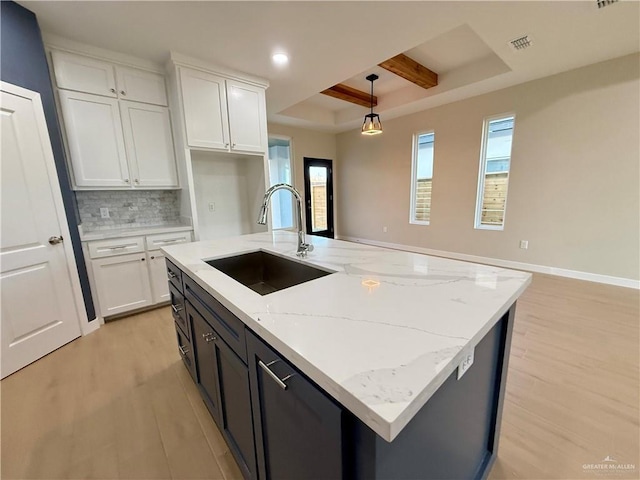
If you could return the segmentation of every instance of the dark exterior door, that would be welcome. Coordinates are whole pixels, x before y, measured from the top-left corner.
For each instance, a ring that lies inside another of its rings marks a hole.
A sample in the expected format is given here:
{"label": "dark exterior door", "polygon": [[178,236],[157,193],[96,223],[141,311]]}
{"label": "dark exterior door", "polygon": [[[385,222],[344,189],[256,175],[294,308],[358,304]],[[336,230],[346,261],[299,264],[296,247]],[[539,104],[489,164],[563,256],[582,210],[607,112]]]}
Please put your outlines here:
{"label": "dark exterior door", "polygon": [[334,238],[333,184],[332,177],[333,170],[332,165],[332,160],[309,158],[304,157],[305,202],[306,222],[306,233],[325,237]]}

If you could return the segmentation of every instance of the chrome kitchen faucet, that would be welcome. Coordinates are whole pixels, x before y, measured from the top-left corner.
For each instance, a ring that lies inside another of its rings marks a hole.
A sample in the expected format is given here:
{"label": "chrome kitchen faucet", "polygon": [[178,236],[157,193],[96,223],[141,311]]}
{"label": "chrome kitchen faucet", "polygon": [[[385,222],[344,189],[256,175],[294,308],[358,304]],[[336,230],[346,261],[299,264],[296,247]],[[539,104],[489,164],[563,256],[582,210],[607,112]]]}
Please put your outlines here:
{"label": "chrome kitchen faucet", "polygon": [[307,256],[307,253],[313,251],[314,246],[305,242],[305,233],[303,229],[302,218],[302,198],[298,191],[290,185],[285,183],[280,183],[272,186],[266,191],[258,219],[258,224],[265,225],[267,222],[267,218],[269,202],[271,197],[275,191],[282,189],[290,191],[296,200],[297,221],[298,233],[298,242],[296,255],[303,258]]}

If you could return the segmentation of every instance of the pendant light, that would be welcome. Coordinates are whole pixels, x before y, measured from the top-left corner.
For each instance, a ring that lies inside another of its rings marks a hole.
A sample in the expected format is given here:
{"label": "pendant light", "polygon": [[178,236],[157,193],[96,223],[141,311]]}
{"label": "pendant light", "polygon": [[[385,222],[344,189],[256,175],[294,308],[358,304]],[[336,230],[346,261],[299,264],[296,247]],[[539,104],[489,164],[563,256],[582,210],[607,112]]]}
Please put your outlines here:
{"label": "pendant light", "polygon": [[379,115],[373,113],[373,82],[379,78],[377,74],[372,74],[368,76],[365,79],[371,82],[370,107],[370,113],[365,115],[361,133],[368,135],[374,135],[382,133],[382,126]]}

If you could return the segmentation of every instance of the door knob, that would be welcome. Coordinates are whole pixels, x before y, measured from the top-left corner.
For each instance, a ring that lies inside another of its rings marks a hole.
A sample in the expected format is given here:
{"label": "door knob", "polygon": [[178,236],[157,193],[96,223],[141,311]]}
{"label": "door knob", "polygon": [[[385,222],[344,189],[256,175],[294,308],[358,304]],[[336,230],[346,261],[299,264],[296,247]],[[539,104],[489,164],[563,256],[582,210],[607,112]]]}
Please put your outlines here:
{"label": "door knob", "polygon": [[59,244],[63,242],[63,237],[61,236],[51,236],[48,241],[51,245],[54,245]]}

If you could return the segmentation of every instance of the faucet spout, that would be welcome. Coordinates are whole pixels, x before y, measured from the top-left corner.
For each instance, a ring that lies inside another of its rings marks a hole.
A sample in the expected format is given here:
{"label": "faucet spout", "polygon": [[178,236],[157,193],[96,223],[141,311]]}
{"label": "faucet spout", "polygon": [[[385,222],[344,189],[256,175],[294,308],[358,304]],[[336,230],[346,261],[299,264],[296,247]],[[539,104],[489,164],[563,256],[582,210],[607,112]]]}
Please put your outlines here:
{"label": "faucet spout", "polygon": [[267,190],[265,194],[258,218],[257,223],[263,225],[267,224],[267,217],[270,199],[275,192],[282,189],[289,191],[294,197],[296,201],[296,207],[298,235],[298,243],[296,255],[302,257],[306,257],[308,252],[313,251],[313,245],[306,243],[305,233],[303,228],[302,217],[302,198],[299,192],[291,185],[284,183],[280,183],[274,185]]}

